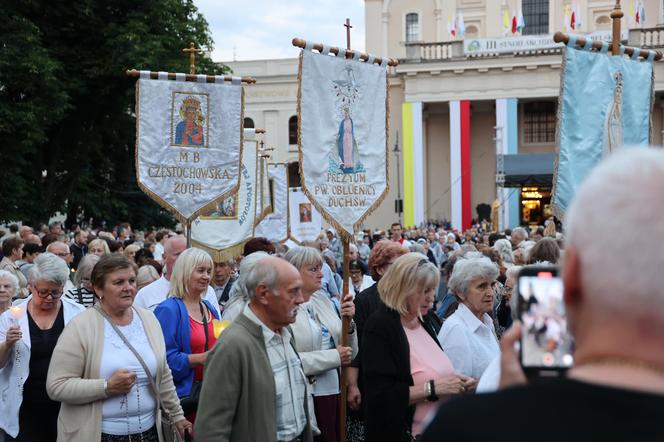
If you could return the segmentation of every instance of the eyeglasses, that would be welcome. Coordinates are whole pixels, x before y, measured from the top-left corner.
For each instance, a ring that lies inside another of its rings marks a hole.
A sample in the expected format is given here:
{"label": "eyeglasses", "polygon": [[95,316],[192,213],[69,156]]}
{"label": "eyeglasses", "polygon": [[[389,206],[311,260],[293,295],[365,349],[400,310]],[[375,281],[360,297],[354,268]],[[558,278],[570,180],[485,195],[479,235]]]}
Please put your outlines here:
{"label": "eyeglasses", "polygon": [[322,267],[320,266],[315,266],[317,267],[312,267],[305,269],[309,272],[313,274],[315,274],[322,271]]}
{"label": "eyeglasses", "polygon": [[71,253],[53,253],[57,256],[61,258],[65,258],[71,255],[69,254]]}
{"label": "eyeglasses", "polygon": [[53,299],[57,299],[61,297],[63,295],[63,291],[61,290],[36,289],[35,289],[36,292],[39,297],[44,299],[48,297],[50,295]]}

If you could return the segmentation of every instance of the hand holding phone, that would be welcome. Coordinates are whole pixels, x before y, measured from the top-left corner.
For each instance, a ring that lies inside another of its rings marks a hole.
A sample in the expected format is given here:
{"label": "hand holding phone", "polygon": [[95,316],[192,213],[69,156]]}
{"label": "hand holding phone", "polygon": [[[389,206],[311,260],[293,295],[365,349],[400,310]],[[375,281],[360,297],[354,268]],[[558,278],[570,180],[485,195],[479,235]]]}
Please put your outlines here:
{"label": "hand holding phone", "polygon": [[522,325],[520,345],[520,361],[524,370],[528,374],[536,373],[544,375],[559,374],[567,370],[573,363],[573,352],[574,348],[573,339],[567,328],[567,321],[563,299],[563,285],[562,280],[558,275],[558,267],[544,266],[530,266],[522,269],[519,274],[517,287],[518,291],[519,318]]}

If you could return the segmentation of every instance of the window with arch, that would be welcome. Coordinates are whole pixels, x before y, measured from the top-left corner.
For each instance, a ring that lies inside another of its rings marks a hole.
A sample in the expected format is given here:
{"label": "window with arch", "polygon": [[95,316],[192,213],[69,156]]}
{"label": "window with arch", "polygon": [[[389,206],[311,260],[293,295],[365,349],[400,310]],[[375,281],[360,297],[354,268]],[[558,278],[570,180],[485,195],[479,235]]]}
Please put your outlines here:
{"label": "window with arch", "polygon": [[298,118],[295,114],[294,116],[290,117],[288,124],[289,144],[292,145],[297,145],[298,143]]}
{"label": "window with arch", "polygon": [[549,0],[522,0],[522,9],[525,23],[525,27],[523,31],[523,35],[537,35],[548,34],[549,30]]}
{"label": "window with arch", "polygon": [[595,21],[595,25],[596,30],[610,30],[612,26],[611,25],[611,21],[610,17],[606,15],[603,15],[598,17]]}
{"label": "window with arch", "polygon": [[255,128],[254,120],[248,117],[246,117],[245,116],[243,126],[244,124],[244,128]]}
{"label": "window with arch", "polygon": [[420,39],[419,34],[420,34],[419,17],[418,13],[408,13],[405,18],[405,41],[408,42],[418,41]]}

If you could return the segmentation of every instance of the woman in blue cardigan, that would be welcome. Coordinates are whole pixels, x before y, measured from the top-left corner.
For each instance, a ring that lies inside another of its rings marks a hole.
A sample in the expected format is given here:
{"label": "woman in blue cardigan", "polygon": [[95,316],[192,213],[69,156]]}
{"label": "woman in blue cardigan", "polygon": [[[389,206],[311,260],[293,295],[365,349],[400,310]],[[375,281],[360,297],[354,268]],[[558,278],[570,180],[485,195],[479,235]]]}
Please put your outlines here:
{"label": "woman in blue cardigan", "polygon": [[161,325],[165,340],[167,361],[172,373],[177,392],[188,420],[194,421],[200,387],[203,376],[203,368],[208,354],[216,342],[212,320],[219,319],[219,313],[209,302],[203,299],[211,279],[213,262],[208,252],[195,248],[190,248],[183,252],[178,258],[174,266],[170,282],[169,297],[156,308],[154,312]]}

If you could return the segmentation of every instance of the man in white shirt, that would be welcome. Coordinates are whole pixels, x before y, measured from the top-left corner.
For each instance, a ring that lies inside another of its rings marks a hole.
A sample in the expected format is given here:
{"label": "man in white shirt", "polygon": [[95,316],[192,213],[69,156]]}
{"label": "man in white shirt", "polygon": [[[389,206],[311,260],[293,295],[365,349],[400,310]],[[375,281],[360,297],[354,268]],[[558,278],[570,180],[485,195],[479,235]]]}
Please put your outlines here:
{"label": "man in white shirt", "polygon": [[[176,261],[180,254],[186,250],[186,238],[180,235],[169,238],[164,245],[164,255],[165,269],[162,277],[139,290],[135,299],[134,304],[140,307],[153,310],[168,297],[170,286],[170,277]],[[204,297],[208,302],[220,312],[219,305],[214,289],[209,285],[206,293]]]}

